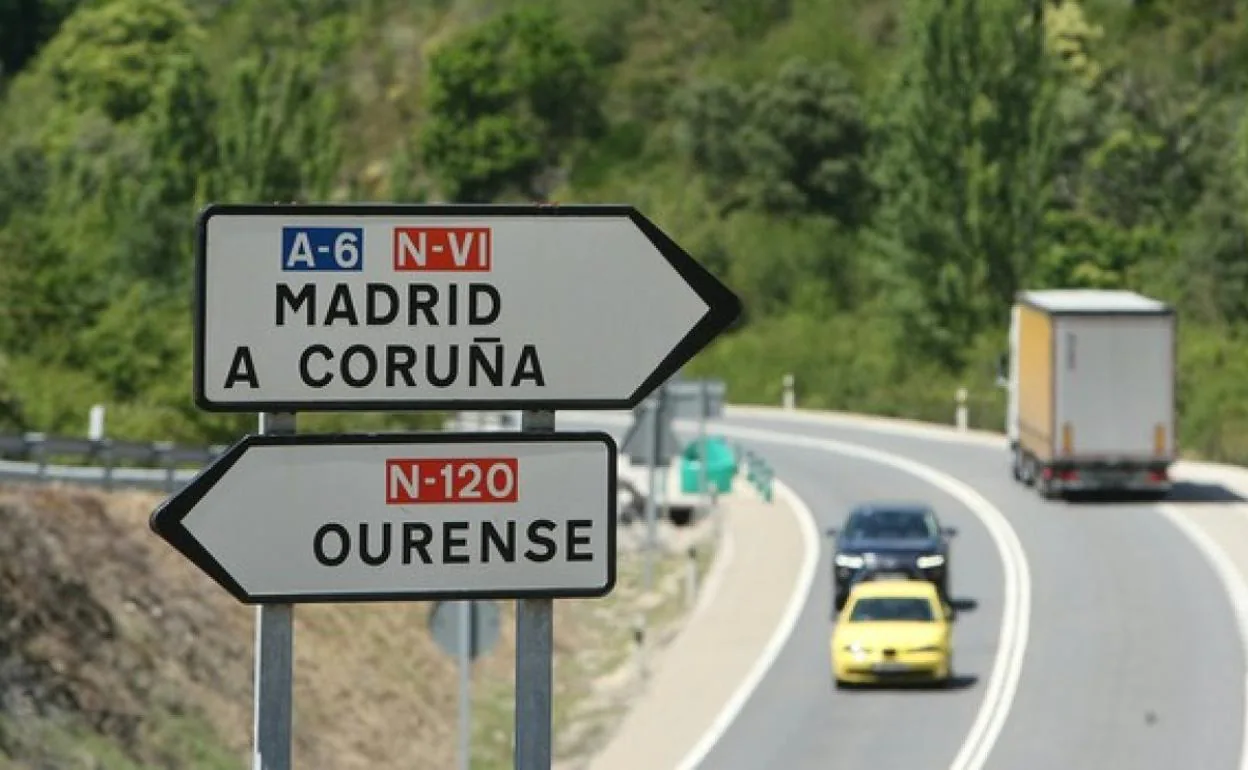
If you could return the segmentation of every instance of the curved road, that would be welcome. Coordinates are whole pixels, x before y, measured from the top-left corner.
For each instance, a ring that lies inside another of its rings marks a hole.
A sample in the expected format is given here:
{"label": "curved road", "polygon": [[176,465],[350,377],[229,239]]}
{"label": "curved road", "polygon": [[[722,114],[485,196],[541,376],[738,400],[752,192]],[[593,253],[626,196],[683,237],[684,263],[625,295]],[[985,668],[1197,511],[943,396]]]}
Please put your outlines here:
{"label": "curved road", "polygon": [[[763,680],[699,767],[711,770],[834,768],[1061,770],[1238,770],[1243,737],[1245,669],[1231,604],[1215,572],[1189,540],[1152,505],[1045,502],[1010,478],[1004,449],[979,443],[906,435],[858,425],[738,411],[711,429],[756,450],[812,510],[820,530],[839,523],[853,502],[876,498],[915,498],[933,501],[943,520],[959,529],[951,559],[953,596],[965,606],[955,628],[955,666],[961,679],[951,691],[834,691],[829,674],[830,554],[824,541],[817,576],[797,625]],[[831,451],[821,443],[831,438],[910,459],[966,483],[1004,517],[1022,545],[1029,588],[1023,601],[1007,592],[1007,558],[981,518],[947,488],[884,464]],[[600,426],[619,435],[622,428],[578,414],[559,417],[560,427]],[[1008,655],[998,655],[1001,641],[1021,652],[1021,674],[1009,677]],[[997,683],[1006,685],[987,698],[995,668]],[[1011,638],[1009,629],[1024,631],[1024,638]]]}

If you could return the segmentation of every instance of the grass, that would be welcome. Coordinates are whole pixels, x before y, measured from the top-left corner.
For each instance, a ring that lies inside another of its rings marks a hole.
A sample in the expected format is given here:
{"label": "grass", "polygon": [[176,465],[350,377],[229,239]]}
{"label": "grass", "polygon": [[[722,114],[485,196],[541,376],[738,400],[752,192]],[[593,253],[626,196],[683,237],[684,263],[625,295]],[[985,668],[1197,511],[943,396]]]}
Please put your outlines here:
{"label": "grass", "polygon": [[[577,768],[602,748],[627,711],[629,701],[643,686],[633,635],[638,618],[646,618],[649,660],[678,633],[687,614],[685,572],[688,559],[683,548],[667,547],[656,553],[653,590],[644,591],[644,557],[622,532],[615,590],[607,596],[596,600],[565,600],[556,603],[556,650],[553,673],[553,733],[555,760],[560,768]],[[514,704],[515,689],[509,665],[496,676],[479,678],[473,711],[473,770],[502,770],[512,767]],[[696,562],[700,581],[712,563],[715,550],[710,525],[706,521],[676,539],[697,542]],[[504,608],[504,624],[514,624],[514,604]]]}
{"label": "grass", "polygon": [[[22,719],[20,723],[0,718],[0,770],[27,770],[34,767],[55,767],[59,770],[156,770],[163,765],[136,762],[116,743],[104,736],[85,729],[80,725],[62,724],[47,718]],[[171,765],[193,767],[197,770],[234,770],[238,764],[238,757],[222,744],[209,724],[197,717],[168,714],[154,721],[153,745],[165,751]],[[7,754],[11,750],[28,759],[16,760]],[[37,764],[30,764],[38,756]]]}
{"label": "grass", "polygon": [[[0,770],[58,767],[67,770],[155,770],[158,766],[224,770],[246,762],[250,752],[254,609],[240,605],[147,529],[147,518],[162,496],[138,491],[109,492],[51,484],[0,484],[0,603],[11,622],[0,625],[0,647],[10,647],[20,668],[38,673],[35,689],[0,677],[0,695],[16,686],[40,699],[31,710],[0,714]],[[456,661],[435,645],[427,628],[433,603],[300,605],[295,614],[294,758],[297,765],[352,770],[379,767],[443,768],[456,766],[458,701]],[[602,746],[642,686],[632,642],[634,620],[643,613],[650,629],[649,658],[675,634],[686,614],[684,568],[688,544],[697,542],[699,571],[704,574],[713,558],[712,527],[706,522],[678,530],[662,523],[653,591],[642,591],[641,525],[619,529],[616,588],[606,598],[556,601],[553,724],[558,770],[572,769]],[[503,602],[499,643],[475,662],[473,674],[473,768],[480,770],[511,767],[514,687],[514,602]]]}

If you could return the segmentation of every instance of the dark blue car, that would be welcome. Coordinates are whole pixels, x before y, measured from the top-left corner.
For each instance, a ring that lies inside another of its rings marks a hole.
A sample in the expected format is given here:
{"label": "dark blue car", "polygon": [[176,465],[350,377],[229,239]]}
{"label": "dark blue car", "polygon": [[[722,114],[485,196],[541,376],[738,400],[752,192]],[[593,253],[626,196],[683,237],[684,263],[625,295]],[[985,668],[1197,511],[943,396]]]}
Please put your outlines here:
{"label": "dark blue car", "polygon": [[944,599],[949,600],[949,538],[957,533],[953,528],[942,527],[932,507],[924,503],[910,502],[875,502],[862,504],[852,509],[842,529],[829,531],[835,535],[833,570],[835,609],[842,609],[853,585],[863,580],[896,578],[925,580],[934,584]]}

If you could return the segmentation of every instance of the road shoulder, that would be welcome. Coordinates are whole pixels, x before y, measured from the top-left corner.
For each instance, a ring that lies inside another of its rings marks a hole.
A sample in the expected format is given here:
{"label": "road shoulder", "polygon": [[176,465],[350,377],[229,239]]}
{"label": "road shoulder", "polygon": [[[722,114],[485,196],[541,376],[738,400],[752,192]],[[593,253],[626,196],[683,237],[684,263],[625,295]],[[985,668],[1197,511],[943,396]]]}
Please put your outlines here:
{"label": "road shoulder", "polygon": [[799,513],[780,494],[767,503],[740,481],[739,491],[721,500],[720,509],[724,526],[719,554],[703,593],[679,635],[650,662],[650,677],[605,748],[587,765],[592,770],[623,770],[676,768],[712,726],[765,653],[795,591],[801,590],[801,574],[807,548]]}

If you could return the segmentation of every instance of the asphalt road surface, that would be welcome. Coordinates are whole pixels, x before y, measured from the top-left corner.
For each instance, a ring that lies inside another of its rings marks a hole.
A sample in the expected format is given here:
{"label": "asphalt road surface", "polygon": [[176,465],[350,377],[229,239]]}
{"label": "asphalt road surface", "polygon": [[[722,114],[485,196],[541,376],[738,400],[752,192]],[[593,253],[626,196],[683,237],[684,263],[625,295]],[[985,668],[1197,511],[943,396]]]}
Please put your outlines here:
{"label": "asphalt road surface", "polygon": [[[988,768],[1006,770],[1187,770],[1239,770],[1245,674],[1231,606],[1212,568],[1184,536],[1149,504],[1045,502],[1010,478],[1004,449],[890,434],[869,429],[771,417],[737,416],[712,428],[767,458],[781,480],[803,498],[817,517],[819,529],[840,524],[852,503],[878,498],[931,500],[944,522],[960,530],[953,543],[951,592],[962,608],[954,631],[956,685],[947,691],[835,691],[830,674],[831,590],[830,541],[824,540],[818,576],[794,631],[768,673],[700,766],[708,770],[835,768]],[[1026,603],[1008,590],[1006,555],[980,516],[947,489],[893,467],[820,449],[824,438],[869,447],[916,461],[968,484],[1009,523],[1025,555]],[[1002,639],[1016,655],[1011,684],[1009,655],[999,655]]]}

